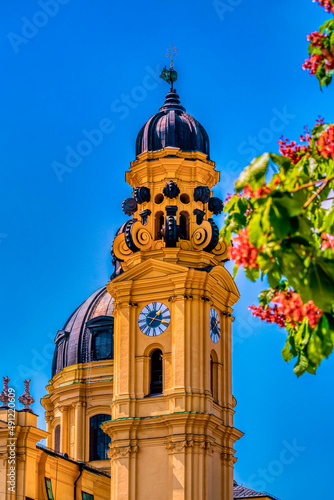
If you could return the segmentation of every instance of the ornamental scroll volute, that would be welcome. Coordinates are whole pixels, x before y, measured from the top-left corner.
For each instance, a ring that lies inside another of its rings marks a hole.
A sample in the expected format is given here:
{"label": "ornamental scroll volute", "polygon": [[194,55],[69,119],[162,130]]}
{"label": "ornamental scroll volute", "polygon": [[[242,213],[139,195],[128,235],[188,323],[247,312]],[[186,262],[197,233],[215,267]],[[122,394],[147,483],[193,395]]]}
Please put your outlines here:
{"label": "ornamental scroll volute", "polygon": [[203,221],[194,231],[192,237],[192,245],[194,249],[213,253],[218,261],[226,260],[227,256],[227,246],[224,240],[219,238],[219,228],[210,217],[207,221]]}
{"label": "ornamental scroll volute", "polygon": [[124,261],[133,253],[139,251],[149,250],[152,247],[153,239],[149,229],[136,219],[132,218],[125,225],[122,233],[116,236],[113,243],[113,251],[117,259]]}

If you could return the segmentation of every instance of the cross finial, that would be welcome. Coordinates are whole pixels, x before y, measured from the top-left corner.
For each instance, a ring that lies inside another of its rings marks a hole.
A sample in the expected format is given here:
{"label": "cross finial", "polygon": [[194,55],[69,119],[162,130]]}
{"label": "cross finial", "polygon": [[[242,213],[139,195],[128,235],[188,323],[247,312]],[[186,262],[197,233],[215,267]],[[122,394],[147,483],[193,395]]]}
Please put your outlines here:
{"label": "cross finial", "polygon": [[170,64],[170,68],[173,68],[174,66],[174,57],[178,56],[177,48],[172,44],[171,44],[167,51],[166,57],[170,57],[171,59]]}

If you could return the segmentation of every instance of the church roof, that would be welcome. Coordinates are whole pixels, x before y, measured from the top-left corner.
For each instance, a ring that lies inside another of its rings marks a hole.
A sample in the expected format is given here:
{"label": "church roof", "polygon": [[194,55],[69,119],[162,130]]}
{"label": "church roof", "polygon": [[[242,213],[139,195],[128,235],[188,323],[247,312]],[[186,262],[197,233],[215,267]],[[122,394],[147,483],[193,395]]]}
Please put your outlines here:
{"label": "church roof", "polygon": [[245,498],[243,499],[247,499],[254,498],[252,499],[263,498],[277,500],[279,500],[277,498],[264,492],[258,492],[256,491],[234,483],[234,487],[233,489],[234,495],[234,499]]}
{"label": "church roof", "polygon": [[185,151],[199,151],[209,156],[210,148],[208,135],[204,128],[194,117],[187,113],[185,109],[181,104],[175,89],[171,89],[167,95],[164,105],[160,108],[159,112],[152,116],[141,129],[137,137],[136,144],[136,157],[144,152],[153,151],[157,151],[169,147],[175,147]]}
{"label": "church roof", "polygon": [[52,368],[52,376],[53,376],[67,366],[91,361],[90,352],[91,346],[89,330],[86,324],[95,318],[104,318],[107,322],[112,316],[113,304],[113,300],[105,287],[102,287],[88,297],[72,314],[65,324],[62,330],[59,330],[55,338],[56,345]]}

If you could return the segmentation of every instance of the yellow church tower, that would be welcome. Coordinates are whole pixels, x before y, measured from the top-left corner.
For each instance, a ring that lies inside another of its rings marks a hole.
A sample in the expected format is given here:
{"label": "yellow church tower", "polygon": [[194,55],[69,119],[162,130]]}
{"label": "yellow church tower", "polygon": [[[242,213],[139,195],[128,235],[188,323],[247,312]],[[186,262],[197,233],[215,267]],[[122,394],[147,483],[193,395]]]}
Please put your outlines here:
{"label": "yellow church tower", "polygon": [[231,346],[232,306],[240,298],[235,283],[224,266],[227,245],[219,239],[219,230],[212,217],[221,213],[224,203],[210,192],[219,180],[219,173],[210,157],[208,136],[203,126],[185,111],[173,86],[175,70],[165,70],[166,80],[172,84],[163,106],[140,130],[136,143],[136,160],[131,163],[125,179],[133,189],[132,197],[123,201],[123,211],[131,218],[121,226],[114,239],[112,249],[115,272],[107,288],[114,301],[114,368],[111,419],[102,424],[102,430],[111,437],[109,456],[111,460],[111,500],[117,500],[219,500],[233,500],[234,442],[243,435],[233,425],[235,400],[232,395]]}
{"label": "yellow church tower", "polygon": [[221,213],[224,203],[210,191],[220,180],[210,155],[208,135],[200,123],[185,111],[173,86],[177,74],[172,68],[163,70],[162,77],[172,85],[162,107],[140,130],[136,143],[136,159],[131,164],[125,178],[134,191],[123,203],[123,210],[129,218],[116,233],[112,247],[114,272],[108,285],[97,290],[76,309],[55,336],[55,349],[47,394],[40,400],[45,410],[46,431],[37,428],[37,416],[30,407],[35,402],[29,391],[30,380],[24,380],[25,392],[17,400],[25,407],[18,409],[9,376],[4,377],[4,387],[0,394],[0,499],[55,500],[229,500],[241,498],[273,499],[268,494],[254,491],[233,482],[234,444],[242,435],[233,425],[235,400],[232,394],[231,341],[233,304],[240,298],[234,281],[224,266],[227,245],[219,239],[219,230],[212,217]]}

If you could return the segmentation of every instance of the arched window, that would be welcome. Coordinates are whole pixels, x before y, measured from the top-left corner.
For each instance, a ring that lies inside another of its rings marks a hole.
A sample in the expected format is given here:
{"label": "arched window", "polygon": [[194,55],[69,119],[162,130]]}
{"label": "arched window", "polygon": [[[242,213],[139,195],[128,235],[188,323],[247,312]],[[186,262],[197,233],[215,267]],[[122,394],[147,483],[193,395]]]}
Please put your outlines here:
{"label": "arched window", "polygon": [[87,322],[87,326],[92,334],[91,345],[91,351],[90,360],[93,361],[104,360],[109,359],[113,359],[113,344],[114,322],[114,318],[109,316],[99,316]]}
{"label": "arched window", "polygon": [[111,437],[104,433],[100,426],[105,421],[111,419],[111,416],[107,414],[100,414],[94,416],[90,418],[90,434],[89,457],[89,461],[99,460],[103,460],[108,459],[107,453],[109,444],[111,441]]}
{"label": "arched window", "polygon": [[180,214],[180,219],[179,223],[180,229],[180,238],[183,239],[188,240],[189,238],[189,215],[187,212],[183,211]]}
{"label": "arched window", "polygon": [[218,402],[218,359],[216,354],[213,350],[210,356],[210,388],[214,402]]}
{"label": "arched window", "polygon": [[157,240],[162,239],[162,227],[164,224],[164,215],[162,211],[158,212],[157,212],[155,216],[155,239]]}
{"label": "arched window", "polygon": [[159,349],[153,351],[151,355],[150,368],[151,375],[150,380],[150,394],[161,394],[163,391],[163,376],[162,355],[162,351]]}
{"label": "arched window", "polygon": [[54,432],[54,451],[57,453],[61,452],[60,451],[60,433],[61,427],[59,424],[55,427]]}

